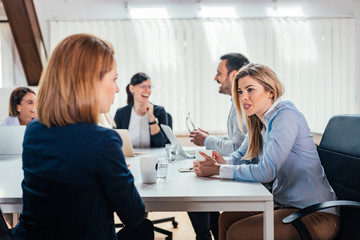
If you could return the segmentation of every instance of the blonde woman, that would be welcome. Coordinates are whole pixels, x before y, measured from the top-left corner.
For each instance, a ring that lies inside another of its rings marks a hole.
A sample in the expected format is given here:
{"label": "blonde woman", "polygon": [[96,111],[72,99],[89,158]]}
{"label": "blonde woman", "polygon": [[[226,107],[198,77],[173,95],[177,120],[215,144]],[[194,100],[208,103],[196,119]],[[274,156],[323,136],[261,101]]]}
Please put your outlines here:
{"label": "blonde woman", "polygon": [[[194,169],[197,176],[204,176],[219,175],[223,178],[245,181],[260,182],[267,185],[272,192],[275,206],[274,215],[275,239],[301,239],[293,225],[285,225],[281,222],[284,217],[301,208],[321,202],[336,199],[336,195],[329,184],[324,172],[305,118],[290,101],[282,101],[283,87],[277,76],[269,67],[258,64],[250,64],[240,69],[234,79],[232,90],[234,101],[238,114],[239,126],[241,126],[241,116],[245,113],[248,135],[238,150],[224,158],[215,152],[212,158],[202,154],[207,160],[203,162],[194,162]],[[219,239],[263,239],[263,214],[259,212],[223,212],[219,219]],[[313,239],[333,239],[339,230],[339,217],[336,209],[329,209],[322,212],[317,212],[307,216],[303,220],[304,224],[308,227]]]}
{"label": "blonde woman", "polygon": [[[123,142],[115,131],[98,125],[100,114],[109,112],[114,96],[119,90],[116,82],[117,76],[117,68],[113,49],[109,44],[94,36],[85,34],[77,34],[68,37],[61,41],[54,50],[40,81],[37,107],[38,119],[28,124],[23,143],[23,163],[24,179],[22,183],[23,197],[23,209],[19,223],[13,232],[14,239],[40,240],[57,239],[102,239],[106,240],[125,239],[154,239],[152,223],[144,218],[145,210],[143,202],[137,191],[132,174],[127,167],[121,147]],[[114,211],[126,226],[117,235],[114,226]]]}

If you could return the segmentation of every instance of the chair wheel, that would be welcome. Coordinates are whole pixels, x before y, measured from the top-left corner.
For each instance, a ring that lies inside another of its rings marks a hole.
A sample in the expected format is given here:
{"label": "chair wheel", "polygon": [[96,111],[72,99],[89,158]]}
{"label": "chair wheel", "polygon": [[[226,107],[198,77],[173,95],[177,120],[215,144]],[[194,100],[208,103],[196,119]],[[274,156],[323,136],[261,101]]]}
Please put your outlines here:
{"label": "chair wheel", "polygon": [[174,228],[177,228],[178,224],[178,222],[174,221],[172,221],[172,224]]}

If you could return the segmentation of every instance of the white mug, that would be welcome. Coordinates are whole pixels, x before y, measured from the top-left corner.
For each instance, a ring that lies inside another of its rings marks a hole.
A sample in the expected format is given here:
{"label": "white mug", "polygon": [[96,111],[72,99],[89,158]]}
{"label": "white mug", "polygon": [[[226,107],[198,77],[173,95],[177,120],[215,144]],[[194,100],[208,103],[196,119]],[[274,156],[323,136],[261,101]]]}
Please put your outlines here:
{"label": "white mug", "polygon": [[146,154],[147,155],[140,156],[140,170],[143,184],[144,183],[155,183],[157,178],[157,174],[156,165],[158,161],[158,157],[154,155]]}
{"label": "white mug", "polygon": [[212,154],[213,150],[199,150],[195,151],[196,160],[199,161],[203,161],[206,159],[201,155],[200,155],[199,151],[200,151],[211,157],[212,157]]}

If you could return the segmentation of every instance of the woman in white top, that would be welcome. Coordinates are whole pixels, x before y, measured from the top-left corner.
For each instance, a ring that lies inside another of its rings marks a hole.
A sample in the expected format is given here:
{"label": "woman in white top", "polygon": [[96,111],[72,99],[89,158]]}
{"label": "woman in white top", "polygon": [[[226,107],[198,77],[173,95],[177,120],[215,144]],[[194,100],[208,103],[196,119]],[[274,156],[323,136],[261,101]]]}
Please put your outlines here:
{"label": "woman in white top", "polygon": [[36,95],[34,91],[29,88],[25,87],[18,87],[12,91],[10,98],[9,105],[9,116],[3,119],[3,120],[0,124],[0,126],[11,126],[26,125],[32,120],[36,117],[36,111],[35,107],[36,101]]}
{"label": "woman in white top", "polygon": [[117,129],[128,129],[130,134],[132,143],[135,148],[164,147],[167,141],[165,134],[160,130],[160,124],[170,125],[169,123],[168,116],[163,106],[154,105],[148,101],[151,94],[152,88],[150,78],[144,73],[139,72],[134,75],[127,86],[126,89],[128,96],[127,101],[128,105],[117,110],[114,119]]}

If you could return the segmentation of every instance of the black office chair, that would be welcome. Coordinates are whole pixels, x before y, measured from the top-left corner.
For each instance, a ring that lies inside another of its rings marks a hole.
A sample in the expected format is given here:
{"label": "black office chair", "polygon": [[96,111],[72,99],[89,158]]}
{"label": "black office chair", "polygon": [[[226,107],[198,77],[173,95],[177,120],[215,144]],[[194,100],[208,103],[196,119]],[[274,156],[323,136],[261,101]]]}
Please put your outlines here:
{"label": "black office chair", "polygon": [[168,124],[166,125],[170,126],[171,130],[173,125],[172,123],[173,121],[172,122],[172,118],[171,114],[167,113],[167,122]]}
{"label": "black office chair", "polygon": [[[153,225],[166,222],[172,222],[173,227],[176,228],[177,228],[178,222],[175,221],[175,217],[170,217],[168,218],[164,218],[156,220],[152,220]],[[172,232],[165,229],[164,229],[154,226],[154,231],[158,232],[167,236],[164,238],[167,240],[172,240]],[[122,228],[124,225],[121,223],[117,224],[115,224],[115,228]],[[147,216],[149,214],[146,214],[146,218]],[[1,237],[0,240],[2,240]]]}
{"label": "black office chair", "polygon": [[305,225],[302,223],[301,218],[318,210],[333,207],[340,207],[341,215],[341,224],[339,233],[336,240],[360,239],[360,115],[338,115],[330,119],[327,125],[320,143],[317,149],[327,177],[339,200],[325,202],[313,205],[300,210],[290,215],[283,219],[283,223],[287,224],[291,223],[297,230],[303,240],[312,239]]}
{"label": "black office chair", "polygon": [[5,221],[3,217],[1,209],[0,210],[0,240],[11,240],[13,239]]}

